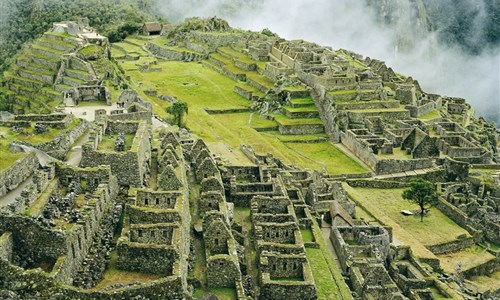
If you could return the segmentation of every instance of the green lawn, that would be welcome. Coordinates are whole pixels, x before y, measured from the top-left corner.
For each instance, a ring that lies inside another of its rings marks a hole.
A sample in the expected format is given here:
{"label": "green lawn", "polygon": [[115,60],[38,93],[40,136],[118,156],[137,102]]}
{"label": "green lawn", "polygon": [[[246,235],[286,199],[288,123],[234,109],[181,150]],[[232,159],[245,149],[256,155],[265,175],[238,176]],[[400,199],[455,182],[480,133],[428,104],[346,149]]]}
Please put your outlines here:
{"label": "green lawn", "polygon": [[0,127],[0,133],[4,138],[0,139],[0,170],[6,169],[12,165],[16,160],[27,155],[26,153],[22,152],[15,153],[10,150],[9,144],[16,139],[17,135],[10,131],[10,128],[6,127]]}
{"label": "green lawn", "polygon": [[[114,134],[116,135],[104,135],[101,142],[98,146],[98,150],[101,151],[115,151],[115,142],[118,136],[118,134]],[[134,134],[124,134],[125,140],[125,151],[129,150],[131,148],[133,140],[135,136]]]}
{"label": "green lawn", "polygon": [[468,232],[446,216],[436,208],[431,208],[429,216],[425,217],[421,223],[419,215],[405,216],[400,213],[401,210],[418,210],[418,206],[414,204],[402,199],[401,195],[404,189],[384,189],[362,188],[353,188],[344,183],[344,187],[350,197],[370,212],[382,223],[393,228],[393,235],[400,241],[411,246],[416,253],[425,257],[434,256],[421,247],[423,245],[430,246],[455,240],[460,235],[464,234],[470,236]]}
{"label": "green lawn", "polygon": [[[318,300],[343,299],[352,299],[352,297],[348,287],[343,279],[339,266],[334,261],[327,247],[323,238],[319,238],[316,242],[320,245],[320,249],[314,248],[306,248],[306,255],[311,268],[317,289]],[[316,235],[322,237],[320,229],[316,223],[313,223],[312,228]]]}
{"label": "green lawn", "polygon": [[495,259],[495,256],[491,254],[485,249],[481,247],[477,246],[472,246],[472,247],[464,249],[462,251],[446,254],[437,255],[440,260],[441,268],[446,272],[451,273],[455,273],[457,265],[461,264],[463,270],[467,270],[473,268],[486,262]]}
{"label": "green lawn", "polygon": [[[0,170],[7,169],[13,162],[27,154],[23,152],[17,153],[11,151],[9,145],[14,141],[24,141],[28,142],[33,145],[45,143],[51,141],[61,133],[64,129],[60,129],[48,128],[47,132],[40,134],[36,134],[34,131],[34,122],[31,127],[25,128],[27,135],[22,135],[18,133],[11,131],[9,127],[0,127],[0,135],[3,135],[4,138],[0,139]],[[77,125],[81,120],[75,118],[68,128],[71,128]]]}
{"label": "green lawn", "polygon": [[[166,117],[165,109],[169,104],[156,97],[150,97],[144,94],[143,90],[157,90],[159,95],[173,95],[189,104],[189,112],[186,117],[187,125],[192,132],[202,138],[208,143],[218,142],[228,145],[234,152],[238,152],[241,144],[251,145],[257,153],[270,153],[280,158],[286,163],[319,170],[324,168],[333,173],[357,173],[366,172],[366,170],[330,143],[308,144],[287,144],[275,136],[258,132],[252,128],[275,127],[275,122],[261,118],[255,113],[250,120],[250,113],[209,115],[204,108],[217,109],[248,108],[252,103],[233,92],[234,81],[199,63],[173,62],[159,62],[157,66],[162,68],[162,72],[151,72],[143,73],[133,70],[125,72],[131,76],[131,86],[140,92],[140,96],[150,101],[156,114]],[[124,61],[120,64],[126,70],[134,67],[135,62]],[[319,119],[310,119],[319,124]]]}
{"label": "green lawn", "polygon": [[301,229],[301,233],[302,237],[304,243],[307,243],[314,242],[314,237],[312,231],[309,229]]}
{"label": "green lawn", "polygon": [[104,274],[104,278],[92,289],[94,290],[98,290],[106,287],[111,285],[120,284],[129,284],[135,282],[139,282],[144,283],[162,278],[163,276],[159,275],[125,271],[117,269],[116,266],[116,262],[118,257],[115,249],[114,251],[111,252],[111,257],[109,265]]}

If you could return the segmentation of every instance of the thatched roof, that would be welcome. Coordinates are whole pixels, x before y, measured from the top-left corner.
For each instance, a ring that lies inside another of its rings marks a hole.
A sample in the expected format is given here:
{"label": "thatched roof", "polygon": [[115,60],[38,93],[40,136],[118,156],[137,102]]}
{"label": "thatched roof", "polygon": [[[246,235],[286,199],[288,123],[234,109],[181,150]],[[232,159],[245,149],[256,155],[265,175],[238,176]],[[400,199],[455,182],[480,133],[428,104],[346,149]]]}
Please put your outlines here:
{"label": "thatched roof", "polygon": [[151,32],[160,32],[162,28],[161,24],[158,22],[145,22],[143,26],[146,31]]}

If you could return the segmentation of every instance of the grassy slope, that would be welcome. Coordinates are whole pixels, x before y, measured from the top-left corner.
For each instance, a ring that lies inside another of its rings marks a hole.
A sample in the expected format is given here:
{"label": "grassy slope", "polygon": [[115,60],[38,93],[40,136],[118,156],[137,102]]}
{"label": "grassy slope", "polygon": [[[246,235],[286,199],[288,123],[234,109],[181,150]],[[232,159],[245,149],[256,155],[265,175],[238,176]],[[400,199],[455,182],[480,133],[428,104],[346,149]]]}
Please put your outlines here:
{"label": "grassy slope", "polygon": [[470,236],[467,231],[451,220],[436,208],[432,208],[429,216],[424,218],[424,222],[420,222],[420,217],[417,215],[409,216],[405,216],[400,213],[401,210],[418,210],[418,206],[402,199],[401,195],[404,189],[388,189],[352,188],[346,185],[345,186],[350,195],[371,211],[380,220],[388,225],[386,220],[398,225],[412,235],[418,241],[424,245],[435,245],[455,240],[459,235],[464,234]]}
{"label": "grassy slope", "polygon": [[[204,108],[217,109],[244,108],[250,106],[251,102],[233,93],[234,81],[198,63],[172,62],[159,62],[156,67],[162,68],[162,72],[142,73],[136,70],[136,61],[125,61],[120,63],[130,76],[133,87],[139,90],[151,89],[158,90],[158,95],[173,95],[189,103],[189,113],[187,117],[187,123],[192,132],[203,138],[208,142],[224,142],[234,149],[238,149],[240,144],[251,144],[257,152],[264,153],[269,152],[287,162],[314,169],[326,168],[330,172],[358,173],[367,171],[341,152],[332,144],[327,143],[315,146],[307,144],[300,144],[288,145],[280,141],[277,137],[258,133],[250,127],[265,127],[272,125],[272,121],[264,120],[259,120],[255,115],[252,119],[251,126],[248,128],[249,113],[244,114],[210,115],[205,112]],[[152,103],[155,113],[161,116],[166,116],[164,109],[169,104],[156,98],[141,94]],[[341,170],[337,167],[342,165]]]}

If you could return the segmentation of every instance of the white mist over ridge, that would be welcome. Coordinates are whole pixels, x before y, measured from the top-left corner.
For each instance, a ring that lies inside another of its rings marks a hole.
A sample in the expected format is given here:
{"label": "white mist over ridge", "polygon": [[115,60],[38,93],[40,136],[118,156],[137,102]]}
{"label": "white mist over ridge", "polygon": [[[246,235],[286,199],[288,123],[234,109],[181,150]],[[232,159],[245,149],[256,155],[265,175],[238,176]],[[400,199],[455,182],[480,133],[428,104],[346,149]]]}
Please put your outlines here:
{"label": "white mist over ridge", "polygon": [[[457,47],[446,46],[438,43],[434,33],[428,33],[422,38],[415,40],[413,49],[405,53],[396,52],[399,37],[401,39],[401,28],[408,23],[382,27],[375,19],[375,13],[363,1],[341,0],[318,0],[314,1],[300,0],[258,0],[248,3],[244,1],[214,0],[203,1],[197,0],[170,0],[161,4],[162,12],[171,20],[180,21],[186,17],[197,16],[209,17],[214,15],[225,19],[234,27],[257,31],[267,28],[287,39],[303,39],[327,46],[331,46],[335,49],[343,48],[370,57],[383,60],[396,71],[418,80],[424,91],[444,95],[465,98],[474,108],[478,116],[484,116],[500,125],[500,78],[499,45],[493,49],[484,49],[479,55],[469,55]],[[484,14],[478,14],[474,21],[475,27],[480,28]],[[468,0],[478,4],[477,0]]]}

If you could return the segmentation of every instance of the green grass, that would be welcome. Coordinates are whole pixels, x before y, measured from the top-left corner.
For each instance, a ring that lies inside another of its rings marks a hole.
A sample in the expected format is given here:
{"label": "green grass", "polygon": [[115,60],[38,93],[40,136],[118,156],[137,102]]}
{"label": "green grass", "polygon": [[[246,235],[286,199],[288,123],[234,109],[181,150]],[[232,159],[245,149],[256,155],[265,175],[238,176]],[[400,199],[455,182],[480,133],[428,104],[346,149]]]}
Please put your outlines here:
{"label": "green grass", "polygon": [[[246,108],[251,105],[251,101],[245,99],[233,92],[234,81],[198,63],[172,62],[159,62],[157,66],[162,68],[162,72],[143,73],[136,71],[126,71],[126,75],[131,75],[131,87],[139,91],[141,97],[151,102],[155,113],[162,117],[167,117],[165,110],[168,104],[158,98],[145,95],[143,91],[147,89],[157,90],[159,95],[172,95],[183,101],[187,102],[189,106],[189,112],[186,117],[187,125],[192,132],[202,138],[208,143],[216,142],[226,144],[234,152],[238,152],[241,144],[251,145],[257,153],[270,153],[280,158],[286,163],[319,170],[325,167],[329,172],[356,173],[366,172],[366,170],[330,143],[289,145],[279,140],[277,136],[257,132],[252,128],[271,127],[276,126],[273,121],[262,119],[255,113],[248,128],[250,113],[211,115],[206,113],[205,108],[218,109]],[[126,70],[134,67],[135,62],[125,61],[119,63]],[[321,124],[319,119],[313,121]]]}
{"label": "green grass", "polygon": [[355,94],[357,93],[356,90],[337,90],[333,91],[329,91],[328,94],[335,95],[342,95]]}
{"label": "green grass", "polygon": [[104,274],[104,278],[92,289],[94,290],[98,290],[106,287],[112,285],[119,284],[129,284],[135,282],[139,282],[144,283],[162,278],[162,275],[148,274],[140,273],[136,272],[132,272],[120,270],[116,268],[117,255],[116,250],[111,252],[111,258],[109,262],[109,265]]}
{"label": "green grass", "polygon": [[[367,170],[353,159],[340,150],[337,146],[329,142],[321,142],[323,143],[306,144],[294,144],[290,146],[293,151],[304,157],[306,157],[310,160],[308,165],[311,167],[314,166],[320,166],[322,167],[317,169],[325,169],[331,174],[341,174],[362,173],[369,172]],[[308,167],[306,165],[302,167]]]}
{"label": "green grass", "polygon": [[446,254],[436,255],[440,260],[441,268],[446,272],[451,273],[455,273],[457,265],[461,264],[463,270],[467,270],[483,264],[488,261],[495,259],[495,256],[491,254],[485,249],[479,246],[472,246],[472,247],[464,249],[458,252]]}
{"label": "green grass", "polygon": [[322,120],[319,118],[312,118],[292,119],[287,117],[283,115],[274,115],[275,120],[279,123],[283,125],[310,125],[308,124],[314,125],[318,124],[319,125],[323,125]]}
{"label": "green grass", "polygon": [[10,143],[17,139],[18,134],[11,132],[9,127],[0,127],[0,133],[4,138],[0,139],[0,171],[8,168],[17,160],[27,155],[27,153],[23,152],[12,152],[9,147]]}
{"label": "green grass", "polygon": [[40,195],[30,206],[27,210],[25,214],[34,216],[38,215],[47,203],[52,192],[56,186],[57,184],[57,179],[52,179],[47,187]]}
{"label": "green grass", "polygon": [[424,115],[419,116],[418,119],[425,121],[436,119],[441,117],[440,112],[439,110],[435,110],[433,111],[428,113]]}
{"label": "green grass", "polygon": [[307,243],[314,242],[314,237],[312,231],[309,229],[301,229],[301,233],[302,237],[304,243]]}
{"label": "green grass", "polygon": [[[117,136],[118,138],[118,133],[114,135],[104,135],[102,140],[100,144],[98,146],[98,150],[101,151],[115,151],[115,143]],[[133,134],[124,134],[125,140],[125,151],[129,150],[131,148],[133,140],[135,135]]]}
{"label": "green grass", "polygon": [[[340,268],[334,261],[327,247],[323,238],[321,238],[317,241],[321,248],[306,248],[306,255],[312,271],[316,286],[319,300],[342,299],[352,299],[351,294],[341,274]],[[317,224],[313,222],[312,228],[316,233],[317,236],[322,236],[319,228]]]}
{"label": "green grass", "polygon": [[403,243],[411,246],[415,254],[420,257],[435,257],[426,249],[422,247],[425,245],[430,246],[452,241],[456,239],[460,235],[464,234],[469,237],[471,236],[467,231],[451,220],[436,208],[431,208],[429,216],[425,217],[423,222],[420,222],[420,217],[418,214],[411,216],[405,216],[400,213],[401,210],[418,210],[418,206],[403,199],[401,195],[404,189],[384,189],[362,188],[353,188],[344,183],[344,187],[350,197],[375,216],[381,223],[392,227],[394,236]]}

